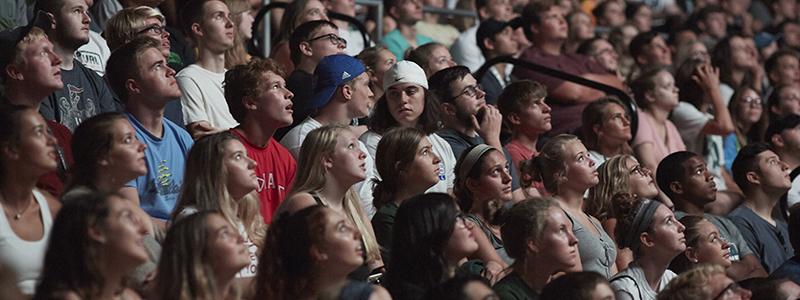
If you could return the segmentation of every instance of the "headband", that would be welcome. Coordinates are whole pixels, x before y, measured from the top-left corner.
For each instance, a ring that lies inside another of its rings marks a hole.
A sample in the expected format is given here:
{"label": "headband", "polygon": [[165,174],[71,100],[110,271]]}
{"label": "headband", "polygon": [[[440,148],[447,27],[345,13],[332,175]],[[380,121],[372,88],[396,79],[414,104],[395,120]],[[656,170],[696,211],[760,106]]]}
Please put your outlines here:
{"label": "headband", "polygon": [[459,176],[456,178],[466,178],[469,172],[475,165],[480,158],[488,151],[494,149],[494,148],[485,144],[479,144],[473,148],[469,151],[460,165],[456,175]]}
{"label": "headband", "polygon": [[656,210],[661,203],[650,199],[644,199],[635,215],[634,219],[624,239],[620,241],[620,246],[625,247],[629,247],[636,253],[640,245],[637,238],[642,232],[646,232],[652,222]]}

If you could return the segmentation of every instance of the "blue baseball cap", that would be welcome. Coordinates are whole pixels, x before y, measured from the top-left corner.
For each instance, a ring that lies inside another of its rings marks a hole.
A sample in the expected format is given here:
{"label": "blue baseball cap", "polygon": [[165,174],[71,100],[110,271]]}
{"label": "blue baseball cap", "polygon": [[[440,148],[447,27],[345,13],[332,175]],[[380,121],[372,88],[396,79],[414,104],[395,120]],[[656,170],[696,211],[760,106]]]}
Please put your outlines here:
{"label": "blue baseball cap", "polygon": [[351,56],[344,54],[335,54],[323,58],[316,67],[314,74],[316,81],[314,88],[314,94],[311,98],[308,104],[308,109],[318,109],[328,104],[336,90],[339,86],[352,80],[366,71],[365,67],[361,61]]}

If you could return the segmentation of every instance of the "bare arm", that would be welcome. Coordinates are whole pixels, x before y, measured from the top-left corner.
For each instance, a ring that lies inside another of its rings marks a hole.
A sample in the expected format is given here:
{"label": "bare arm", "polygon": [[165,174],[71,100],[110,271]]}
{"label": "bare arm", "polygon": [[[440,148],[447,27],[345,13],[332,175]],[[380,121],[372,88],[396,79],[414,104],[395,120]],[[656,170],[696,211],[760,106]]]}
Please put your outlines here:
{"label": "bare arm", "polygon": [[750,278],[757,277],[767,277],[768,273],[764,270],[760,262],[757,257],[753,254],[749,254],[745,256],[739,261],[733,262],[727,270],[727,274],[735,281],[739,281]]}
{"label": "bare arm", "polygon": [[212,127],[207,121],[197,121],[199,122],[194,122],[187,125],[186,127],[192,138],[196,140],[204,136],[220,132],[225,129],[220,129]]}
{"label": "bare arm", "polygon": [[657,170],[658,163],[655,158],[653,152],[654,144],[647,142],[649,143],[644,143],[634,147],[634,151],[636,156],[641,164],[651,170]]}
{"label": "bare arm", "polygon": [[732,133],[735,129],[729,113],[728,109],[725,105],[719,90],[719,69],[707,64],[699,66],[692,78],[696,82],[701,86],[705,94],[711,101],[711,105],[714,111],[714,119],[707,122],[702,130],[701,134],[722,135],[726,135]]}
{"label": "bare arm", "polygon": [[[486,272],[489,277],[490,281],[494,282],[498,279],[501,272],[508,267],[508,266],[497,253],[494,247],[489,240],[485,233],[481,230],[479,225],[473,222],[468,220],[468,224],[473,235],[478,245],[478,250],[469,257],[472,258],[476,258],[484,261],[487,268]],[[492,267],[490,264],[498,267],[496,268]]]}

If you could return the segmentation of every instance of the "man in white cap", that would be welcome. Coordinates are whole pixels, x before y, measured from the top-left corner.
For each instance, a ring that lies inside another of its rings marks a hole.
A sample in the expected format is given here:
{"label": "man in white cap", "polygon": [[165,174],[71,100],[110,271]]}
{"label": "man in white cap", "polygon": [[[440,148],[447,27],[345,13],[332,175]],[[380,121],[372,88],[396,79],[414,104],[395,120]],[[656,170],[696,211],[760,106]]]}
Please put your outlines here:
{"label": "man in white cap", "polygon": [[[355,119],[365,117],[369,114],[374,95],[369,87],[369,77],[363,64],[357,59],[345,54],[335,54],[322,59],[316,67],[314,74],[317,80],[314,89],[314,95],[307,104],[312,113],[301,123],[288,132],[281,140],[281,144],[286,147],[295,158],[299,156],[300,148],[308,133],[315,129],[328,125],[348,125]],[[358,192],[364,208],[370,218],[376,211],[372,203],[372,185],[367,183],[374,177],[374,160],[363,143],[359,142],[359,146],[363,152],[367,153],[366,164],[366,179],[355,186]],[[356,132],[357,137],[361,132]]]}

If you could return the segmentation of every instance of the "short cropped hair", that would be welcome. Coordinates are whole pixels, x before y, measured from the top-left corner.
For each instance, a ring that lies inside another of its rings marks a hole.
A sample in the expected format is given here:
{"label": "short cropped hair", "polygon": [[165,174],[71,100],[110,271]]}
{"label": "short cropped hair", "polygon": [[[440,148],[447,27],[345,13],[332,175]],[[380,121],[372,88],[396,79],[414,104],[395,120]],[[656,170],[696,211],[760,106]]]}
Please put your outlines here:
{"label": "short cropped hair", "polygon": [[113,16],[107,21],[105,30],[102,35],[106,40],[108,46],[112,51],[135,38],[140,31],[144,29],[147,19],[156,18],[163,24],[165,24],[165,17],[156,9],[146,6],[141,6],[137,7],[132,7],[123,9]]}
{"label": "short cropped hair", "polygon": [[113,91],[119,96],[123,103],[128,103],[129,94],[125,84],[128,79],[135,79],[139,78],[139,64],[142,54],[150,48],[154,48],[160,51],[160,43],[148,37],[139,37],[130,42],[125,44],[113,51],[106,64],[106,79]]}
{"label": "short cropped hair", "polygon": [[[13,59],[12,58],[9,65],[19,65],[23,63],[25,59],[23,55],[24,50],[32,43],[39,40],[43,39],[47,39],[48,37],[42,29],[38,27],[32,27],[25,37],[22,38],[14,47],[15,47]],[[0,72],[1,73],[0,77],[3,81],[7,79],[7,73],[5,70],[5,65]]]}
{"label": "short cropped hair", "polygon": [[254,58],[249,63],[236,66],[225,73],[224,90],[225,97],[230,111],[235,120],[240,123],[244,121],[246,110],[242,102],[243,97],[256,95],[261,85],[265,84],[264,77],[267,72],[271,72],[277,75],[285,78],[285,73],[277,62],[270,58],[264,59]]}
{"label": "short cropped hair", "polygon": [[290,54],[292,62],[297,66],[300,62],[302,55],[299,48],[300,43],[304,42],[311,38],[311,35],[320,28],[324,26],[329,26],[338,31],[338,26],[327,20],[316,20],[304,23],[298,26],[291,35],[289,40]]}
{"label": "short cropped hair", "polygon": [[760,153],[771,150],[768,144],[764,143],[753,143],[745,146],[739,151],[732,165],[733,178],[736,183],[742,190],[746,192],[750,190],[752,184],[747,179],[747,172],[755,171],[759,171],[757,157]]}
{"label": "short cropped hair", "polygon": [[538,25],[542,22],[540,14],[549,11],[552,7],[559,6],[554,0],[544,0],[540,1],[532,1],[523,8],[522,15],[523,22],[524,32],[529,41],[533,39],[533,33],[530,29],[531,25]]}
{"label": "short cropped hair", "polygon": [[428,79],[430,90],[438,99],[440,103],[451,103],[453,96],[455,93],[452,88],[451,84],[456,81],[462,79],[471,74],[469,69],[464,66],[455,66],[446,68],[439,71],[434,74]]}
{"label": "short cropped hair", "polygon": [[216,0],[188,0],[183,6],[179,13],[179,20],[181,28],[187,36],[189,36],[192,40],[196,41],[196,38],[193,32],[192,28],[193,24],[202,22],[204,11],[204,6],[206,2],[214,1]]}
{"label": "short cropped hair", "polygon": [[507,121],[508,116],[512,113],[519,113],[523,107],[527,107],[534,101],[548,97],[547,96],[547,89],[545,86],[538,82],[530,80],[521,80],[512,83],[507,86],[499,96],[497,105],[503,117],[504,121]]}

